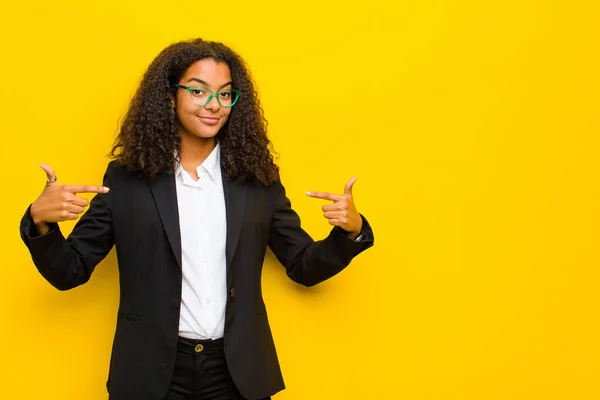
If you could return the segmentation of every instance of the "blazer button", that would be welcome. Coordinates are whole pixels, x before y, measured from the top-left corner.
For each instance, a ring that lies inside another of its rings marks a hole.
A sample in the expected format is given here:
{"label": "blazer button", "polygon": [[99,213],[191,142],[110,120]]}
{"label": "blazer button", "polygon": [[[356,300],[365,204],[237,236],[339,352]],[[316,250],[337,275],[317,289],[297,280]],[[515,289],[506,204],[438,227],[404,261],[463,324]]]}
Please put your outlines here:
{"label": "blazer button", "polygon": [[235,288],[232,287],[230,290],[230,297],[233,298],[235,297],[235,292],[236,294]]}

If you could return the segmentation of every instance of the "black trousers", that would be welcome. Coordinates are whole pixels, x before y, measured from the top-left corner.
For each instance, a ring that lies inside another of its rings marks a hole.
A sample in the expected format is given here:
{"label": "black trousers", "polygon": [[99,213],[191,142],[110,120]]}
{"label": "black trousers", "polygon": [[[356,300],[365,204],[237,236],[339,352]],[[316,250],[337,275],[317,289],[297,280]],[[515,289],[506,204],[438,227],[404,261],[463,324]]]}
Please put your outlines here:
{"label": "black trousers", "polygon": [[164,400],[246,400],[238,391],[227,368],[223,345],[223,339],[211,340],[195,340],[179,338],[174,374],[168,394]]}

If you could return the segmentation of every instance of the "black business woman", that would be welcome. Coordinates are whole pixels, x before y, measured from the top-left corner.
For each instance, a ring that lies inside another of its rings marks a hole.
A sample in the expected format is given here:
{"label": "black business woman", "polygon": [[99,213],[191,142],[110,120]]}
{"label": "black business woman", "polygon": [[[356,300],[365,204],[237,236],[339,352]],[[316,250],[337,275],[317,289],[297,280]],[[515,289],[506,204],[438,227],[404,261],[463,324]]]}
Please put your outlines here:
{"label": "black business woman", "polygon": [[[311,192],[307,195],[332,201],[323,207],[325,217],[333,227],[327,238],[316,242],[301,228],[298,215],[292,210],[270,152],[265,123],[254,86],[242,59],[226,45],[199,39],[171,44],[150,65],[130,106],[114,146],[102,187],[63,185],[50,166],[42,165],[48,181],[40,197],[31,204],[21,222],[21,234],[39,271],[56,289],[67,290],[87,282],[95,267],[115,245],[119,264],[120,302],[107,386],[111,400],[264,399],[285,388],[261,292],[261,271],[266,249],[270,247],[293,281],[310,287],[342,271],[356,255],[373,245],[373,233],[366,220],[356,210],[352,196],[353,179],[349,180],[342,194]],[[67,239],[61,233],[57,222],[76,219],[83,214]],[[88,202],[76,194],[84,192],[97,193],[84,213]]]}

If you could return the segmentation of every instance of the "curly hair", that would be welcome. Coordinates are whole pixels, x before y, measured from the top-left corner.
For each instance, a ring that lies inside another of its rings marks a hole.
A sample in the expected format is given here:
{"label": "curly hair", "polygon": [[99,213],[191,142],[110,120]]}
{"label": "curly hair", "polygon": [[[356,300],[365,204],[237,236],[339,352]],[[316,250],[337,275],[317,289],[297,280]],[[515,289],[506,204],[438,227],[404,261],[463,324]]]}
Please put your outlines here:
{"label": "curly hair", "polygon": [[173,87],[182,77],[190,66],[197,61],[207,58],[226,63],[230,69],[233,87],[240,92],[239,100],[232,109],[228,120],[216,136],[220,144],[222,172],[227,179],[238,181],[250,181],[268,185],[278,179],[279,171],[272,154],[272,145],[267,136],[267,122],[249,71],[241,57],[223,43],[193,39],[172,44],[166,48],[155,58],[146,71],[124,118],[110,154],[112,158],[127,168],[149,179],[154,179],[158,174],[174,172],[176,164],[180,157],[181,146],[177,119],[171,100],[177,89]]}

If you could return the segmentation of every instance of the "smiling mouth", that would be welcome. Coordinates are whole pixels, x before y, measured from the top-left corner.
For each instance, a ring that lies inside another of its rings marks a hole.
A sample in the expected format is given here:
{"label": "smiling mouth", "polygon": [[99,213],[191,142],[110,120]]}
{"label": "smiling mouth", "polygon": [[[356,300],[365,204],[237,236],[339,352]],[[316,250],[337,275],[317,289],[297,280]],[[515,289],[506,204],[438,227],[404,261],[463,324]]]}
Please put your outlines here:
{"label": "smiling mouth", "polygon": [[198,118],[204,123],[211,125],[214,125],[219,123],[220,119],[219,117],[203,117],[199,116]]}

